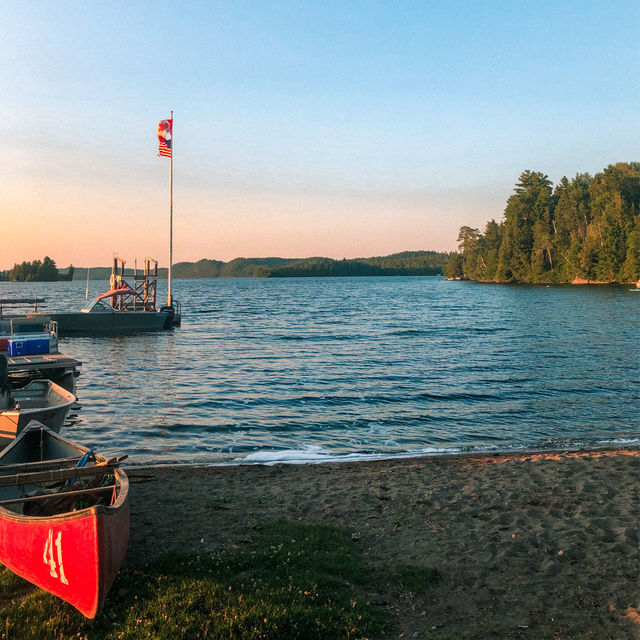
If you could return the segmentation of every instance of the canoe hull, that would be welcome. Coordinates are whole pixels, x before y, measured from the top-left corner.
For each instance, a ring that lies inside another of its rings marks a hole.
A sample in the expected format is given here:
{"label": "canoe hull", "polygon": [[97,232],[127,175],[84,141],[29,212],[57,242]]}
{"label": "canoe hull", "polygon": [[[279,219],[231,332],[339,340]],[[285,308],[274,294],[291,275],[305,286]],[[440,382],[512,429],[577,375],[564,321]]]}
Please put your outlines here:
{"label": "canoe hull", "polygon": [[80,511],[74,516],[31,517],[25,516],[17,519],[0,512],[0,561],[12,571],[26,580],[68,602],[88,618],[94,618],[102,609],[107,594],[125,558],[129,534],[129,506],[128,501],[117,509],[98,507]]}
{"label": "canoe hull", "polygon": [[[65,511],[52,515],[24,515],[23,510],[0,505],[0,562],[16,574],[68,602],[88,618],[94,618],[102,609],[107,594],[124,560],[128,544],[130,517],[127,475],[117,466],[106,472],[112,473],[115,479],[115,496],[107,492],[107,504],[100,504],[73,511]],[[10,474],[18,465],[29,464],[43,460],[83,456],[88,450],[65,440],[37,422],[32,422],[0,455],[0,478],[14,478]],[[0,488],[0,499],[16,499],[24,496],[22,485],[13,483]]]}

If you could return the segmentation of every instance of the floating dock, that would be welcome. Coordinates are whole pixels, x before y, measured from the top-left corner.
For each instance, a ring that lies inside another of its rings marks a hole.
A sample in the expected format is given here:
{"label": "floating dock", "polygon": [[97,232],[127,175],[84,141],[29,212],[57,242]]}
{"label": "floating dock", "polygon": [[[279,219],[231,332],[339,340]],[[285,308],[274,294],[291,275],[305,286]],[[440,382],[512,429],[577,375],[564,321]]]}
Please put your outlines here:
{"label": "floating dock", "polygon": [[56,353],[19,356],[6,355],[9,379],[18,387],[22,386],[31,380],[41,378],[50,379],[69,391],[73,391],[75,387],[75,379],[79,374],[77,368],[81,366],[82,362],[68,355]]}

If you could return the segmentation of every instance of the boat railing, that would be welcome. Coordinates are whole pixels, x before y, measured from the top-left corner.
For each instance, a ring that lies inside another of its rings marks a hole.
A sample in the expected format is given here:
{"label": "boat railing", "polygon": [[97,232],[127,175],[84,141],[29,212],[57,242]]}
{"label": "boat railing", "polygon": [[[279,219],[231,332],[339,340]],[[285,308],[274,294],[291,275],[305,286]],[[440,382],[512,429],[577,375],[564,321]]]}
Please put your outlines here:
{"label": "boat railing", "polygon": [[33,312],[36,313],[38,312],[38,304],[44,304],[47,299],[35,297],[31,298],[4,298],[0,297],[0,318],[4,315],[4,306],[18,306],[33,305]]}
{"label": "boat railing", "polygon": [[48,332],[53,334],[57,340],[58,334],[58,322],[54,320],[50,320],[48,323],[47,328],[48,328]]}
{"label": "boat railing", "polygon": [[117,297],[111,296],[111,306],[118,311],[156,311],[156,295],[158,275],[158,261],[148,257],[145,260],[143,274],[138,274],[137,261],[131,274],[127,274],[125,269],[126,261],[118,257],[114,257],[110,279],[110,288],[113,290],[124,287],[128,290]]}

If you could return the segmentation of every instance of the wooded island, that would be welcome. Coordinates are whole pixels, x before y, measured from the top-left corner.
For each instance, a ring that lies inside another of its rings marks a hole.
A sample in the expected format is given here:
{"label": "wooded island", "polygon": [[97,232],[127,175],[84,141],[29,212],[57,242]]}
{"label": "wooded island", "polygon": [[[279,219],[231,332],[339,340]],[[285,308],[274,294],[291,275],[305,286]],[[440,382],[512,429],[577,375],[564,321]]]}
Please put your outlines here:
{"label": "wooded island", "polygon": [[29,262],[16,263],[11,270],[3,271],[0,270],[0,280],[5,280],[21,282],[36,282],[69,281],[73,279],[74,271],[74,267],[71,265],[62,272],[58,269],[55,261],[46,255],[42,261],[36,260]]}
{"label": "wooded island", "polygon": [[447,277],[483,281],[533,283],[565,283],[572,282],[627,283],[637,281],[640,277],[640,162],[612,164],[592,177],[586,173],[578,174],[570,181],[565,176],[555,188],[544,173],[529,171],[523,172],[513,194],[508,198],[503,220],[499,224],[492,220],[488,222],[483,233],[474,228],[463,226],[458,236],[459,252],[452,254],[444,271]]}

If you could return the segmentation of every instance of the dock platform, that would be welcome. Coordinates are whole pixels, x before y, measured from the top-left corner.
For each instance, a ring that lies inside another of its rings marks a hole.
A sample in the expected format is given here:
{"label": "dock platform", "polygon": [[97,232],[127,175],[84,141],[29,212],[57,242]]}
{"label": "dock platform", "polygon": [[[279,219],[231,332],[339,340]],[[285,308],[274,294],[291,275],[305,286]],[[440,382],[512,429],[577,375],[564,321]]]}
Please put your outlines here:
{"label": "dock platform", "polygon": [[51,379],[72,392],[75,387],[75,379],[79,374],[77,368],[81,366],[82,362],[68,355],[56,353],[16,356],[7,355],[8,375],[13,382],[26,384],[32,379],[43,377]]}

